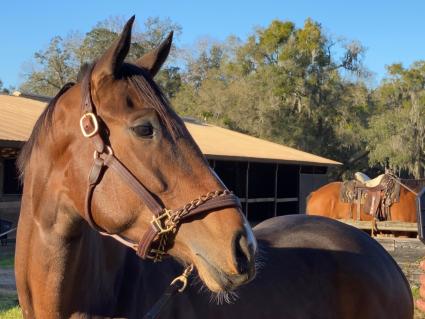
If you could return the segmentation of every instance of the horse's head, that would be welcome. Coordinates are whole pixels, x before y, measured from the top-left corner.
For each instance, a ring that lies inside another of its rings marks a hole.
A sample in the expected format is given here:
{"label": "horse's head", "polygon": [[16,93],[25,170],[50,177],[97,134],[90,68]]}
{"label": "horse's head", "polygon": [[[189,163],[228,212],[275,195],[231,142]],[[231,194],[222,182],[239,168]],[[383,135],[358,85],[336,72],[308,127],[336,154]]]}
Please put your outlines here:
{"label": "horse's head", "polygon": [[[119,38],[95,64],[92,70],[87,71],[84,81],[74,86],[59,98],[53,117],[52,132],[55,150],[49,152],[61,183],[68,189],[60,195],[70,203],[71,208],[86,220],[84,197],[88,190],[87,181],[90,170],[96,181],[87,201],[92,222],[105,232],[118,235],[131,243],[138,243],[149,229],[166,228],[170,221],[167,215],[152,224],[152,211],[145,198],[140,196],[129,186],[130,180],[123,177],[119,170],[110,168],[120,162],[149,192],[148,200],[153,200],[162,207],[175,211],[202,195],[210,193],[209,197],[230,196],[222,192],[226,188],[213,172],[182,121],[169,106],[167,100],[152,80],[167,57],[171,46],[172,34],[157,48],[131,64],[123,62],[130,48],[132,19],[128,22]],[[211,290],[216,292],[232,290],[254,277],[254,257],[256,249],[256,242],[251,229],[238,207],[232,202],[226,206],[217,200],[217,204],[183,220],[167,234],[163,249],[184,263],[195,265],[201,278]],[[84,137],[79,126],[80,118],[87,109],[80,110],[81,99],[86,93],[91,102],[96,119],[86,115],[82,117],[81,125],[93,126],[86,129],[88,135],[95,130],[94,123],[100,125],[97,134],[91,137]],[[117,160],[114,164],[96,166],[93,154],[96,148],[95,158],[107,161],[112,152]],[[162,245],[157,236],[153,246]],[[210,198],[206,198],[206,207]]]}

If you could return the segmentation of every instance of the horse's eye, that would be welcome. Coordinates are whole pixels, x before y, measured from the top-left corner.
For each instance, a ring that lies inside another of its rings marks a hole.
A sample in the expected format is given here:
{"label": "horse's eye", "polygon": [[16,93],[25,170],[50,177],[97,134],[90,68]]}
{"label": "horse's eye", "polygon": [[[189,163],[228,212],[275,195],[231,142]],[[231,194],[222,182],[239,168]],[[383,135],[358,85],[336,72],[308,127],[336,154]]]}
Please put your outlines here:
{"label": "horse's eye", "polygon": [[146,123],[144,124],[132,127],[131,128],[131,129],[137,136],[145,138],[152,138],[154,133],[154,130],[152,125],[150,124],[152,123]]}

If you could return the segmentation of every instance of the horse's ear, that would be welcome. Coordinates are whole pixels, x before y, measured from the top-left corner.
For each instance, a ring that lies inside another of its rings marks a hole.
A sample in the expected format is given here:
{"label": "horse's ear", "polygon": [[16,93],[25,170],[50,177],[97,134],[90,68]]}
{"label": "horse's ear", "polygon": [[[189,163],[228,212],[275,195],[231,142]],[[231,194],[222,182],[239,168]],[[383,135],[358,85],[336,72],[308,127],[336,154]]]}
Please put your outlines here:
{"label": "horse's ear", "polygon": [[167,58],[172,44],[173,35],[173,31],[171,31],[165,40],[156,48],[145,54],[135,62],[135,64],[149,71],[149,72],[153,78],[160,69],[163,64]]}
{"label": "horse's ear", "polygon": [[101,57],[97,62],[95,67],[93,71],[93,82],[98,83],[103,79],[108,76],[117,76],[126,56],[129,51],[131,43],[131,32],[133,23],[135,19],[134,14],[127,22],[124,27],[123,31],[119,37],[109,48]]}

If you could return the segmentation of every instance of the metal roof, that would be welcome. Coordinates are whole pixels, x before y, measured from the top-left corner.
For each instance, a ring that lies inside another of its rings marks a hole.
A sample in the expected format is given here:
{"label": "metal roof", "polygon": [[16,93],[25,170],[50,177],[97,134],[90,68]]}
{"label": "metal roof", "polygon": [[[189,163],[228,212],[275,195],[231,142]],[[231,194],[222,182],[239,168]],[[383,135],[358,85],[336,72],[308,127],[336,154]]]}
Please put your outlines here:
{"label": "metal roof", "polygon": [[[251,161],[292,163],[296,164],[317,165],[340,165],[341,163],[293,148],[264,140],[213,125],[198,122],[186,119],[185,124],[204,154],[211,159]],[[0,95],[0,141],[19,142],[26,141],[29,137],[35,122],[46,106],[46,103],[29,98],[4,95]]]}
{"label": "metal roof", "polygon": [[29,137],[36,121],[46,106],[46,103],[30,99],[20,97],[5,95],[0,95],[0,140],[17,141],[26,141]]}

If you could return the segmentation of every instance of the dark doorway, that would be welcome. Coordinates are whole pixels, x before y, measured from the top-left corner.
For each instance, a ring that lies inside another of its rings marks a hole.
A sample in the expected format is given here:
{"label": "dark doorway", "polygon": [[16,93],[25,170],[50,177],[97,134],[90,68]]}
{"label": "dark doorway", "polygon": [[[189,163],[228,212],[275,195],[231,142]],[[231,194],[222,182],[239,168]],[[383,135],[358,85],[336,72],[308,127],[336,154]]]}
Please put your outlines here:
{"label": "dark doorway", "polygon": [[7,159],[3,160],[4,173],[3,188],[3,193],[6,194],[21,194],[22,192],[22,187],[18,177],[18,171],[16,167],[16,160],[14,159]]}

